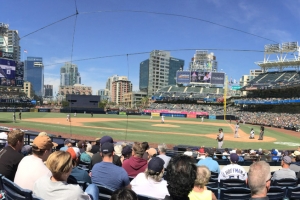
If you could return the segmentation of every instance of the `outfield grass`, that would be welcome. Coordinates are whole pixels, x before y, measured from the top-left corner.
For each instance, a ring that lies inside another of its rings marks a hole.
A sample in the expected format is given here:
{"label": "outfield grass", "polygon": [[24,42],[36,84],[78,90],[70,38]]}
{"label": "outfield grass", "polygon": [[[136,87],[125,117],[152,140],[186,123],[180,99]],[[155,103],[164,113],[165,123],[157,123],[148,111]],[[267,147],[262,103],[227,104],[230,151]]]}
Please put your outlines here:
{"label": "outfield grass", "polygon": [[[184,144],[200,146],[209,146],[216,147],[217,143],[216,140],[203,136],[206,134],[218,133],[218,129],[221,125],[221,123],[227,123],[226,121],[218,120],[205,120],[205,122],[220,123],[220,126],[201,124],[200,119],[180,118],[165,118],[165,123],[167,124],[181,126],[173,128],[151,126],[155,124],[160,124],[160,117],[154,117],[152,121],[138,121],[140,119],[149,119],[149,116],[128,116],[129,121],[125,120],[104,122],[86,122],[83,127],[68,126],[57,123],[53,124],[19,121],[16,123],[12,123],[12,113],[0,113],[0,124],[4,126],[13,127],[25,127],[29,130],[43,130],[49,133],[54,132],[67,133],[71,133],[74,135],[83,135],[95,137],[100,137],[104,135],[111,135],[115,140],[140,141],[147,141],[153,143],[164,143],[177,145],[178,144]],[[277,132],[266,128],[265,133],[266,136],[277,138],[276,142],[265,142],[253,143],[247,142],[247,138],[240,139],[240,142],[232,141],[226,141],[226,134],[225,134],[224,147],[237,148],[265,148],[270,149],[274,148],[281,149],[295,149],[290,145],[299,146],[297,138],[280,132],[279,128]],[[66,118],[66,114],[60,113],[24,113],[22,115],[22,119],[35,118],[50,118],[62,118],[63,120]],[[240,123],[240,128],[247,133],[250,133],[250,129],[254,128],[257,139],[259,132],[259,126],[244,125]],[[94,118],[108,118],[127,119],[127,116],[109,115],[100,115],[94,114]],[[77,114],[77,118],[91,118],[90,114]],[[232,129],[228,127],[222,127],[225,133],[233,133]],[[189,121],[200,122],[197,124],[184,124]],[[122,130],[109,130],[109,128],[113,128],[124,129]],[[277,142],[288,142],[285,144],[275,144]],[[181,123],[175,123],[174,120],[179,121],[180,119]],[[195,134],[195,136],[191,136],[186,134]],[[171,133],[181,133],[180,135]],[[137,121],[131,121],[131,120],[137,119]]]}

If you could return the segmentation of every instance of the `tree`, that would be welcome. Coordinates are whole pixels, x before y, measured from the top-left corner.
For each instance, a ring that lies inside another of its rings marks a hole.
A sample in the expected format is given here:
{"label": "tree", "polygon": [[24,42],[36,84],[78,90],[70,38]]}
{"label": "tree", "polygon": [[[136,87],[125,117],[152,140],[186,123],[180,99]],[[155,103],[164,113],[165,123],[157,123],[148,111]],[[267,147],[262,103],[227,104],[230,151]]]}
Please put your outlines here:
{"label": "tree", "polygon": [[141,104],[142,102],[143,107],[147,107],[145,106],[149,104],[149,98],[150,97],[146,96],[141,99]]}
{"label": "tree", "polygon": [[64,100],[62,102],[62,107],[69,107],[69,102]]}
{"label": "tree", "polygon": [[99,102],[98,105],[99,108],[104,108],[102,109],[106,108],[107,103],[108,105],[108,100],[103,100]]}

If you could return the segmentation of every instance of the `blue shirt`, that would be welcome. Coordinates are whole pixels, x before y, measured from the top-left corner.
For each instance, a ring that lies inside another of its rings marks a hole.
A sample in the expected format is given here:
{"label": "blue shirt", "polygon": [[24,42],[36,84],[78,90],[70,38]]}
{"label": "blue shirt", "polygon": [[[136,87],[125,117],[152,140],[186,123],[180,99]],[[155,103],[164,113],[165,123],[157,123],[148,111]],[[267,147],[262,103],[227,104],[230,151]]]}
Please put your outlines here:
{"label": "blue shirt", "polygon": [[74,167],[72,170],[70,175],[71,175],[78,181],[83,181],[89,183],[91,183],[91,178],[88,173],[88,172],[83,169],[82,169],[79,167]]}
{"label": "blue shirt", "polygon": [[60,150],[61,151],[67,151],[68,150],[68,146],[63,146],[65,147],[61,147]]}
{"label": "blue shirt", "polygon": [[115,165],[115,164],[109,162],[105,162],[101,161],[103,162],[98,163],[93,166],[92,171],[91,170],[92,175],[91,180],[92,178],[92,183],[97,184],[108,187],[109,188],[113,190],[118,190],[116,189],[122,188],[129,185],[130,181],[127,173],[123,168]]}
{"label": "blue shirt", "polygon": [[203,165],[207,167],[208,167],[208,169],[212,172],[220,173],[220,168],[218,162],[214,160],[210,157],[206,157],[205,159],[201,160],[197,163],[197,166]]}

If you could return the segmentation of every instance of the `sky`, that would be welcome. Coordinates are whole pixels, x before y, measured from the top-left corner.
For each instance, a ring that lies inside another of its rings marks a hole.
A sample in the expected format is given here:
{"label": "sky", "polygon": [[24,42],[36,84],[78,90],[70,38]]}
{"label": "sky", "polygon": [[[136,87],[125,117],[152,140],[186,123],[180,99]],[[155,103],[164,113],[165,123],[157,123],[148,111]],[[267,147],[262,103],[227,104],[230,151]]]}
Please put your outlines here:
{"label": "sky", "polygon": [[[42,57],[45,66],[44,70],[45,84],[52,84],[56,93],[58,89],[60,76],[60,68],[64,62],[72,61],[77,64],[81,75],[82,84],[92,87],[94,95],[100,89],[104,89],[107,78],[113,75],[128,76],[133,85],[133,91],[139,91],[139,63],[149,58],[149,52],[153,50],[171,50],[171,56],[185,60],[184,69],[188,69],[190,61],[196,50],[207,50],[214,53],[217,59],[219,71],[225,72],[229,78],[239,80],[242,75],[249,74],[250,69],[260,69],[254,62],[264,60],[263,46],[268,44],[299,41],[300,31],[300,0],[287,0],[283,1],[277,0],[226,0],[153,0],[149,1],[133,0],[62,0],[43,1],[39,0],[1,0],[0,14],[1,12],[0,22],[7,23],[12,30],[18,30],[21,38],[20,43],[22,54],[21,59],[23,60],[30,56]],[[158,13],[173,14],[171,15],[163,15]],[[74,15],[77,7],[78,15]],[[64,20],[67,16],[72,16]],[[57,22],[49,27],[53,22]],[[27,50],[27,54],[22,51]]]}

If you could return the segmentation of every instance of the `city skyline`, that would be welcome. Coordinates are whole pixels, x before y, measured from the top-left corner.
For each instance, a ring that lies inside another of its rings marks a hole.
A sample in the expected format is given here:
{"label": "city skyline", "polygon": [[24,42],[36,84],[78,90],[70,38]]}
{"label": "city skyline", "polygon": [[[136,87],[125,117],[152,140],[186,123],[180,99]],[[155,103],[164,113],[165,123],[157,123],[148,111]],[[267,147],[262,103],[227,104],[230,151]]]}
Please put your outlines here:
{"label": "city skyline", "polygon": [[[104,89],[107,78],[115,74],[126,75],[133,85],[133,90],[137,90],[139,86],[139,63],[148,58],[151,51],[156,49],[161,50],[167,50],[190,49],[191,50],[171,51],[172,56],[183,59],[185,63],[184,69],[188,69],[190,60],[196,50],[207,50],[214,53],[218,59],[218,69],[227,73],[229,77],[238,80],[252,69],[260,69],[254,62],[263,60],[264,45],[268,44],[295,41],[299,41],[299,27],[295,26],[300,19],[300,15],[297,9],[300,5],[300,1],[281,1],[271,2],[251,1],[233,1],[227,2],[215,0],[176,2],[167,0],[162,2],[158,1],[143,3],[136,1],[124,2],[120,1],[104,2],[92,1],[88,3],[77,1],[78,14],[75,29],[74,28],[75,20],[74,16],[27,36],[26,35],[43,27],[75,13],[75,6],[74,1],[60,1],[42,2],[35,0],[25,2],[4,0],[3,5],[0,9],[2,16],[1,22],[9,24],[11,30],[18,30],[20,38],[21,54],[21,60],[31,56],[42,57],[45,67],[45,84],[53,85],[56,92],[60,81],[59,70],[63,63],[72,60],[87,59],[83,61],[73,61],[78,66],[82,79],[82,83],[93,87],[94,92],[100,89]],[[91,58],[102,57],[121,54],[125,56],[119,56],[87,60]],[[10,10],[14,10],[19,15],[12,15]],[[141,52],[147,52],[143,54],[130,55]],[[74,30],[75,30],[74,43],[72,43]],[[101,10],[107,12],[92,12]],[[128,10],[145,12],[130,12]],[[157,13],[170,14],[174,15],[165,15]],[[23,54],[25,49],[28,54]]]}

